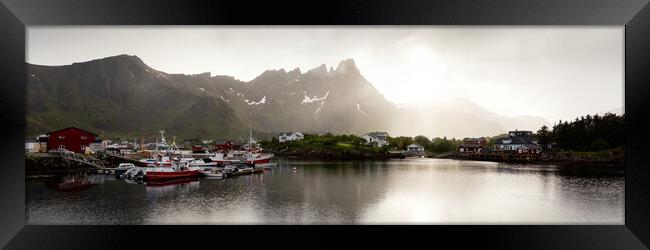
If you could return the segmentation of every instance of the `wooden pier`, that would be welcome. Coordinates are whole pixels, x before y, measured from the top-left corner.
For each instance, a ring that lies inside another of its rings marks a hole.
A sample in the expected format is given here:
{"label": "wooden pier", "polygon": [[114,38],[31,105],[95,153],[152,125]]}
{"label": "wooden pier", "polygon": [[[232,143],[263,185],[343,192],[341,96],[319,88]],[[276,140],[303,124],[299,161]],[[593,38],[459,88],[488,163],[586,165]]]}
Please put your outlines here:
{"label": "wooden pier", "polygon": [[105,168],[105,162],[97,158],[92,156],[69,152],[57,152],[55,153],[50,153],[53,155],[61,157],[65,162],[70,163],[74,162],[77,163],[90,166],[96,168]]}
{"label": "wooden pier", "polygon": [[540,159],[540,154],[528,154],[506,153],[497,153],[491,152],[493,153],[474,153],[458,154],[457,156],[460,158],[475,160],[486,161],[515,162],[530,162],[535,161]]}

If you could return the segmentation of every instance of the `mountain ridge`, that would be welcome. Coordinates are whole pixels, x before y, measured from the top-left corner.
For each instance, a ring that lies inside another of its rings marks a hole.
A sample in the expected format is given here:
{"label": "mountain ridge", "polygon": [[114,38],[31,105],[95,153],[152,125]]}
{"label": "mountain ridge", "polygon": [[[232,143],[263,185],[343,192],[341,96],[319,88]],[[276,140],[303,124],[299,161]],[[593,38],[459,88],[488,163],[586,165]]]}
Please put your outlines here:
{"label": "mountain ridge", "polygon": [[[473,124],[463,129],[464,133],[475,130],[476,134],[488,136],[500,129],[498,124],[503,124],[502,117],[497,114],[472,113],[465,110],[409,110],[397,107],[363,77],[352,58],[342,60],[335,69],[324,64],[304,72],[298,68],[288,71],[281,69],[266,70],[248,83],[226,75],[212,75],[208,72],[197,74],[170,74],[151,68],[138,56],[122,54],[68,65],[54,66],[28,64],[27,99],[27,134],[38,134],[66,126],[76,126],[117,136],[155,136],[156,131],[167,128],[171,134],[184,138],[209,137],[240,137],[249,127],[271,133],[291,130],[362,134],[369,131],[384,130],[400,135],[417,132],[428,136],[441,135],[454,136],[453,128],[444,124],[446,119]],[[416,130],[400,129],[416,123],[424,123]],[[498,118],[486,119],[490,115]]]}

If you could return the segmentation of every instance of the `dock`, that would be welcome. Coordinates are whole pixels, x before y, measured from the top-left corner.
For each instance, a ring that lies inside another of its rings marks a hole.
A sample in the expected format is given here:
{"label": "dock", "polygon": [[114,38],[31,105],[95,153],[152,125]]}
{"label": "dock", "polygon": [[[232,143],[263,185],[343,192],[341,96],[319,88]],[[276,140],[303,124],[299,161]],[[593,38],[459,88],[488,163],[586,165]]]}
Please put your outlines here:
{"label": "dock", "polygon": [[530,162],[535,161],[540,159],[540,155],[536,154],[523,154],[501,153],[469,153],[465,154],[458,154],[457,156],[460,158],[475,160],[492,161],[515,162]]}

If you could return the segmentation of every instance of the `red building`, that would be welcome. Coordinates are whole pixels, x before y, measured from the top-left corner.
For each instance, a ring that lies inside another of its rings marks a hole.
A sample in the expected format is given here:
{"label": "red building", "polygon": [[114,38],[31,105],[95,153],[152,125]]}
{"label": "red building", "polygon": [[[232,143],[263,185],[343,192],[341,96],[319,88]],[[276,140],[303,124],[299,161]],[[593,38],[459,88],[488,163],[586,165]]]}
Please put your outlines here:
{"label": "red building", "polygon": [[480,137],[482,138],[473,138],[465,139],[462,144],[458,146],[458,152],[461,153],[477,153],[482,152],[487,142],[486,138]]}
{"label": "red building", "polygon": [[214,145],[215,152],[216,151],[230,150],[234,149],[234,144],[232,141],[226,140],[218,140]]}
{"label": "red building", "polygon": [[70,127],[58,130],[48,133],[48,150],[64,149],[78,153],[83,153],[88,146],[95,141],[97,135],[93,133],[74,127]]}

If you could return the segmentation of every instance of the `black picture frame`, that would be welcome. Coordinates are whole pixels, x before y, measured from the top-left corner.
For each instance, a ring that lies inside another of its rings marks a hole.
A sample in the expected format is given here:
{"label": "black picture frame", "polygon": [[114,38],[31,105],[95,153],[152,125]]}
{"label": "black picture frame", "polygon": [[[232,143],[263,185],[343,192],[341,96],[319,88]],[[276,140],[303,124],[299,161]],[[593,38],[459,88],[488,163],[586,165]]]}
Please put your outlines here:
{"label": "black picture frame", "polygon": [[[70,249],[129,248],[144,246],[148,248],[182,246],[186,248],[194,244],[206,244],[221,248],[225,244],[248,248],[255,246],[277,248],[291,246],[302,248],[337,248],[357,245],[366,248],[374,246],[406,248],[421,244],[428,248],[446,243],[453,247],[471,246],[500,248],[571,249],[647,249],[650,244],[650,177],[647,165],[650,135],[647,119],[650,105],[650,10],[647,0],[595,0],[533,1],[529,0],[455,1],[317,1],[311,2],[185,1],[138,1],[62,0],[54,1],[32,0],[0,0],[0,89],[3,93],[0,103],[2,149],[0,155],[3,163],[0,168],[0,244],[7,249],[40,248]],[[23,141],[25,121],[25,26],[34,25],[206,25],[222,25],[614,25],[625,26],[625,95],[626,133],[625,226],[553,225],[510,225],[368,226],[167,226],[25,226],[25,181]],[[215,239],[205,243],[200,239]]]}

